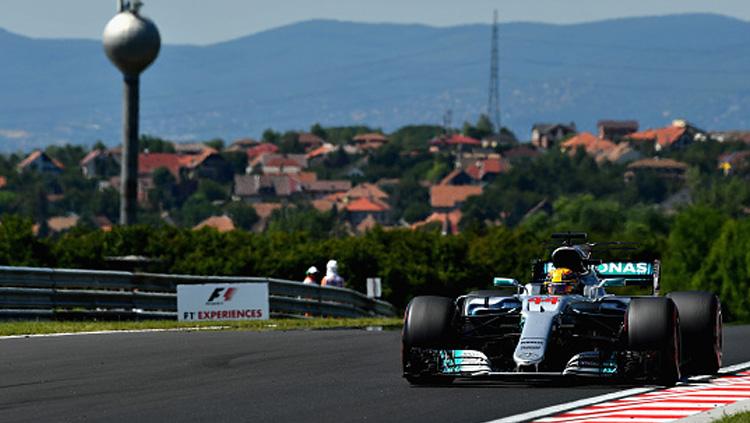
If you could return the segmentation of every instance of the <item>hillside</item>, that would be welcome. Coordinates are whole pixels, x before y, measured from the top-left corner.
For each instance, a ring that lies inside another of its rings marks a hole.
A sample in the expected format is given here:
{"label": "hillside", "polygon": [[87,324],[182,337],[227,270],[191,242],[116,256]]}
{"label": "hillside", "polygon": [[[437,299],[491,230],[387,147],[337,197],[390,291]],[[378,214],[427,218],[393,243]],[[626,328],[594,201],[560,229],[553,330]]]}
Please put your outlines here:
{"label": "hillside", "polygon": [[[363,123],[391,130],[408,123],[438,123],[447,109],[452,109],[456,127],[467,119],[474,120],[486,105],[489,67],[490,26],[478,25],[438,28],[417,25],[365,24],[330,21],[308,21],[209,46],[164,46],[157,63],[144,75],[142,86],[142,131],[176,139],[258,137],[265,128],[287,129],[306,128],[318,120],[325,125]],[[572,25],[517,23],[501,25],[501,101],[504,124],[528,139],[531,124],[538,121],[576,121],[581,129],[592,129],[598,118],[636,118],[645,126],[658,126],[675,117],[686,117],[705,129],[750,128],[750,88],[747,82],[750,60],[746,53],[750,36],[750,23],[722,16],[697,14],[623,19]],[[99,138],[112,145],[119,141],[121,87],[118,74],[105,58],[99,41],[32,39],[0,30],[0,150],[28,149],[33,146],[67,142],[91,144]]]}

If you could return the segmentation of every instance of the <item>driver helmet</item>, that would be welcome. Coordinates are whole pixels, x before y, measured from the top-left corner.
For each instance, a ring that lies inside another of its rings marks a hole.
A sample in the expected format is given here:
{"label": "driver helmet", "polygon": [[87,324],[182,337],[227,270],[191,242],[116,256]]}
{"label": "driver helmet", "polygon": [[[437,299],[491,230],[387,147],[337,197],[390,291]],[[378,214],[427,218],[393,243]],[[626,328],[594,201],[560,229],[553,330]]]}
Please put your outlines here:
{"label": "driver helmet", "polygon": [[546,290],[549,295],[565,295],[574,293],[579,282],[579,279],[575,272],[567,268],[559,268],[551,271],[548,274],[544,284]]}

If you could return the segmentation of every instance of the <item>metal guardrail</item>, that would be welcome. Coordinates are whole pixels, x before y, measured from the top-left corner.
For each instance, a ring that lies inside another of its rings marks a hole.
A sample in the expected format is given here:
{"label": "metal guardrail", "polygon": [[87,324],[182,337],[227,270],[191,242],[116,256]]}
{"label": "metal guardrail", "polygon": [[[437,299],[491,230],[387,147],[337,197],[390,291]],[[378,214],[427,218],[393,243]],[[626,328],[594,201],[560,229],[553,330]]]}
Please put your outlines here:
{"label": "metal guardrail", "polygon": [[0,266],[0,319],[77,319],[87,318],[110,319],[177,319],[176,288],[178,284],[233,283],[269,283],[269,303],[272,316],[321,316],[344,317],[395,316],[397,311],[390,303],[370,298],[356,291],[344,288],[324,287],[271,278],[198,276],[67,269],[16,267]]}

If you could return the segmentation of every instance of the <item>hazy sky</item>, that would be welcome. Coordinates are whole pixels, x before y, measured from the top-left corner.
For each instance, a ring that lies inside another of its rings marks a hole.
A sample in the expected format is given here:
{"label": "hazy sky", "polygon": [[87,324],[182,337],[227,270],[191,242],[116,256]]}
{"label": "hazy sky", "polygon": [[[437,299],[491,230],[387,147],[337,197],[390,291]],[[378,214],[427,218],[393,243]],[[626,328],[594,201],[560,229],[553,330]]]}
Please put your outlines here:
{"label": "hazy sky", "polygon": [[[206,44],[221,41],[304,20],[322,18],[368,22],[420,23],[442,26],[492,21],[492,9],[499,9],[501,21],[530,21],[560,23],[578,22],[620,17],[695,12],[712,12],[731,16],[750,21],[750,0],[462,0],[186,0],[144,0],[143,13],[156,21],[166,43]],[[99,38],[104,25],[114,13],[116,0],[1,0],[0,5],[0,27],[22,34],[35,37],[58,37]]]}

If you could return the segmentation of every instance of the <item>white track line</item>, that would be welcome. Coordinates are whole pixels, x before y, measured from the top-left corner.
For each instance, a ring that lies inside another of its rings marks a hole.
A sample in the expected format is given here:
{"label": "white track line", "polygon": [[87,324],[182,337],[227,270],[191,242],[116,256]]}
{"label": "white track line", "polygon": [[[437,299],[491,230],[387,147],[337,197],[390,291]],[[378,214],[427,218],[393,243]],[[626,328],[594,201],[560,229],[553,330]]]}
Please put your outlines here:
{"label": "white track line", "polygon": [[[486,422],[487,423],[518,423],[532,420],[595,404],[636,395],[659,389],[655,387],[644,387],[642,388],[634,388],[615,392],[594,397],[563,404],[547,407],[537,410],[502,418]],[[750,361],[748,361],[719,369],[719,374],[729,374],[750,368]],[[705,380],[705,376],[698,376],[689,379],[692,381],[701,381]]]}
{"label": "white track line", "polygon": [[32,338],[42,338],[68,336],[92,335],[123,334],[161,332],[174,332],[197,331],[207,331],[222,330],[227,328],[230,326],[207,326],[203,327],[172,328],[166,329],[152,329],[130,330],[119,330],[99,331],[77,332],[61,333],[39,334],[14,335],[8,336],[0,336],[0,340]]}

